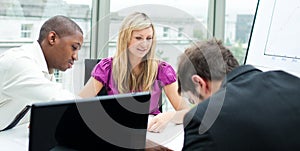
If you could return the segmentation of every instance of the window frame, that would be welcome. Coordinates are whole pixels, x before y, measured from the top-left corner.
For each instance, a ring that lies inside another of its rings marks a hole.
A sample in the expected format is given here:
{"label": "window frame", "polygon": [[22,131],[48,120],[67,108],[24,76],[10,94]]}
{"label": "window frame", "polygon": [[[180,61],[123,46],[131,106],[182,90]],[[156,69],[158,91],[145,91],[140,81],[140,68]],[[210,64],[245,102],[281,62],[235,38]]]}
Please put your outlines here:
{"label": "window frame", "polygon": [[[110,0],[103,0],[99,1],[97,0],[93,0],[92,5],[92,27],[91,40],[90,59],[92,59],[108,57],[109,53],[108,50],[109,47],[107,41],[109,41],[109,28],[110,22],[109,18],[110,10]],[[208,17],[208,31],[207,38],[210,38],[212,36],[222,40],[224,39],[225,21],[225,8],[226,0],[209,0]]]}

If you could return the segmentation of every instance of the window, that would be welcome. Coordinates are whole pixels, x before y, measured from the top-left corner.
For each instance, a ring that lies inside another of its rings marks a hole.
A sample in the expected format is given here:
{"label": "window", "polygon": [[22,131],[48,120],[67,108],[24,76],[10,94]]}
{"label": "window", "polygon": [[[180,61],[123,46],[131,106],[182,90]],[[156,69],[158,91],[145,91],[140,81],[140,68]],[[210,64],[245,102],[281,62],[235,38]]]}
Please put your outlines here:
{"label": "window", "polygon": [[165,38],[169,37],[169,29],[171,28],[167,27],[163,27],[163,37],[167,37]]}
{"label": "window", "polygon": [[225,25],[224,42],[224,44],[228,47],[232,50],[232,51],[234,55],[238,60],[240,64],[243,64],[245,57],[246,51],[248,44],[249,39],[255,12],[257,3],[257,0],[245,0],[241,1],[233,0],[226,0]]}
{"label": "window", "polygon": [[54,75],[56,79],[56,82],[60,83],[64,82],[62,80],[62,75],[59,70],[54,70]]}
{"label": "window", "polygon": [[[225,13],[216,20],[225,19],[224,26],[220,27],[224,36],[224,43],[233,51],[235,56],[238,58],[240,63],[243,62],[257,2],[257,0],[245,0],[241,1],[233,0],[220,1],[212,0],[118,0],[102,0],[104,1],[88,0],[81,1],[77,0],[47,0],[39,1],[35,3],[31,0],[0,0],[0,17],[0,24],[3,25],[0,29],[0,53],[7,49],[25,44],[37,39],[40,26],[48,17],[60,14],[68,16],[75,20],[81,27],[84,33],[84,43],[79,53],[79,60],[75,62],[74,68],[65,72],[58,72],[57,77],[61,77],[61,82],[73,91],[77,92],[83,86],[84,68],[84,58],[96,57],[99,58],[112,56],[116,50],[116,41],[121,21],[129,13],[135,11],[142,11],[149,15],[154,22],[157,34],[157,49],[159,57],[169,62],[176,70],[177,66],[177,58],[193,41],[198,40],[205,39],[211,36],[210,28],[212,23],[211,14],[216,7],[211,7],[211,3],[216,2],[220,2],[225,3]],[[103,28],[102,22],[105,18],[102,16],[97,16],[101,21],[95,21],[95,14],[108,10],[109,15],[105,14],[109,21],[104,23],[110,27],[98,30],[93,28],[101,24],[98,28]],[[90,36],[94,38],[92,44]],[[92,2],[97,5],[93,6],[92,12]],[[107,49],[103,46],[107,44]],[[97,45],[96,49],[92,48]],[[101,34],[96,32],[101,31]]]}
{"label": "window", "polygon": [[180,27],[178,29],[178,37],[183,37],[183,29],[184,28]]}
{"label": "window", "polygon": [[22,24],[21,27],[21,38],[31,38],[31,35],[33,24]]}

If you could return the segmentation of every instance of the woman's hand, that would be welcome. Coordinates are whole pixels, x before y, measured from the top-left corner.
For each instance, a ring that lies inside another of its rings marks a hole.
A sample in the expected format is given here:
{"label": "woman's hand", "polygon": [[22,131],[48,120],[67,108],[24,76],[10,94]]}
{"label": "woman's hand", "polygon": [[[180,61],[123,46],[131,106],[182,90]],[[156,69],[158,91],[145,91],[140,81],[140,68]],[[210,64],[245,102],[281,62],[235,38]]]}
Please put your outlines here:
{"label": "woman's hand", "polygon": [[173,118],[176,112],[174,111],[171,111],[167,112],[161,113],[153,117],[149,122],[148,127],[148,131],[152,132],[156,132],[157,133],[161,132],[165,129],[167,125]]}
{"label": "woman's hand", "polygon": [[149,121],[148,126],[148,131],[152,132],[156,132],[157,133],[161,132],[166,128],[167,124],[171,122],[175,124],[181,124],[183,123],[183,119],[185,115],[189,110],[190,109],[183,109],[185,110],[175,111],[170,111],[161,113],[155,116]]}

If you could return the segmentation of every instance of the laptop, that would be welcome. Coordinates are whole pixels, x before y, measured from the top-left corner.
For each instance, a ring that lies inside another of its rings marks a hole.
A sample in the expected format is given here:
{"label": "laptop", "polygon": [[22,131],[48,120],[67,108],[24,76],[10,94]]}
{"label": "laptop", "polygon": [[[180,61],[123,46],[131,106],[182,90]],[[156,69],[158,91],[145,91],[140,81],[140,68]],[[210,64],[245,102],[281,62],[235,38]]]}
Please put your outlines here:
{"label": "laptop", "polygon": [[91,150],[99,150],[103,149],[110,150],[144,150],[145,146],[149,111],[150,101],[150,92],[138,92],[136,93],[121,94],[115,95],[100,96],[84,99],[60,101],[39,103],[35,103],[32,105],[29,131],[29,151],[55,151],[68,150],[72,151]]}

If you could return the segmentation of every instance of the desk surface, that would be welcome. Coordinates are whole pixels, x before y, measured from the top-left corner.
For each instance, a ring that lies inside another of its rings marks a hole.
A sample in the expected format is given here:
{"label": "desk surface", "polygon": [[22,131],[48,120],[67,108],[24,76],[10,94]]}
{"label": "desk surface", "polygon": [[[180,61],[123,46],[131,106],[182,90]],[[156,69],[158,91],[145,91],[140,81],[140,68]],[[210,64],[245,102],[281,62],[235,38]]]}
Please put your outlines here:
{"label": "desk surface", "polygon": [[11,129],[6,131],[0,132],[0,150],[3,151],[26,151],[28,150],[29,138],[29,131],[28,124],[23,124]]}
{"label": "desk surface", "polygon": [[156,143],[166,147],[175,151],[178,151],[182,149],[184,139],[183,124],[177,125],[173,123],[169,123],[165,129],[161,133],[157,133],[147,132],[147,139],[151,140]]}
{"label": "desk surface", "polygon": [[[28,122],[27,124],[23,124],[16,127],[7,131],[0,132],[0,150],[3,151],[26,151],[28,150],[29,138],[29,133]],[[183,133],[183,125],[176,125],[173,123],[169,123],[164,131],[160,133],[157,133],[147,132],[147,139],[148,139],[156,143],[164,146],[175,151],[177,151],[181,150],[183,143],[184,134]]]}

